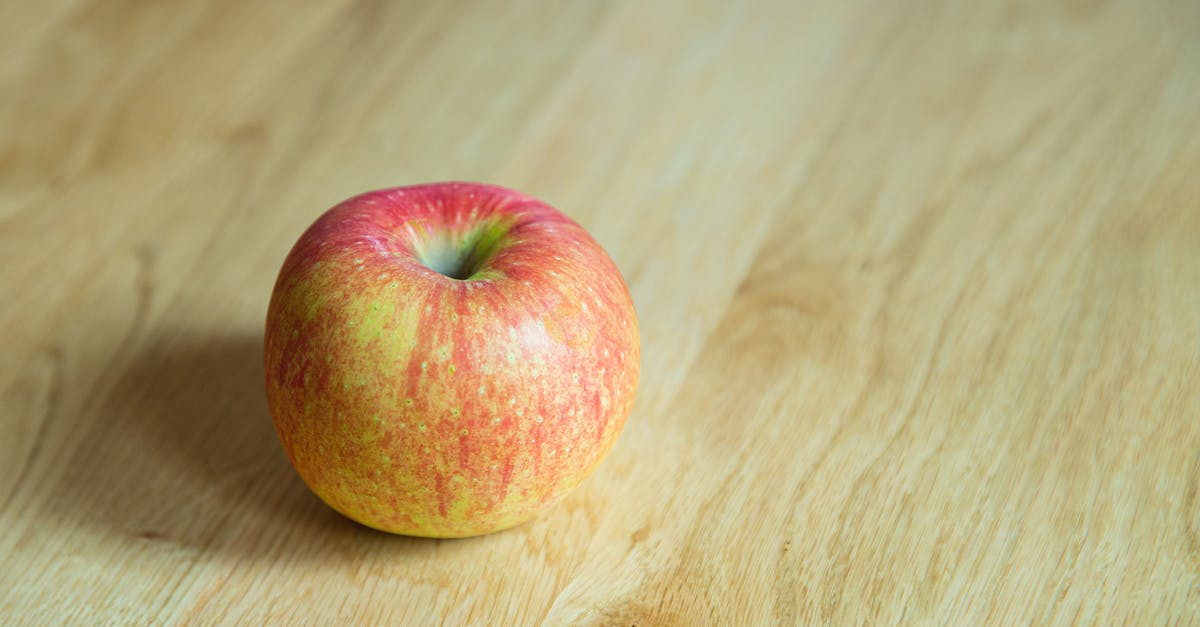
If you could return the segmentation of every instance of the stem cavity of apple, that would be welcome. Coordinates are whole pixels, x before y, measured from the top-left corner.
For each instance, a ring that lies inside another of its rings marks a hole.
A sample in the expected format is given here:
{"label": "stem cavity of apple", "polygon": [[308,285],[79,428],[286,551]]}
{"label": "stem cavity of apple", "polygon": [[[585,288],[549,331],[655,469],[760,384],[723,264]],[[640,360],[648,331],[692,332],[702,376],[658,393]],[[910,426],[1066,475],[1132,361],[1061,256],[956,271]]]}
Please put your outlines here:
{"label": "stem cavity of apple", "polygon": [[511,225],[503,222],[496,222],[477,226],[465,232],[457,232],[449,229],[438,232],[431,232],[427,238],[413,242],[418,260],[427,267],[451,279],[458,280],[470,280],[486,268],[488,262],[505,244]]}

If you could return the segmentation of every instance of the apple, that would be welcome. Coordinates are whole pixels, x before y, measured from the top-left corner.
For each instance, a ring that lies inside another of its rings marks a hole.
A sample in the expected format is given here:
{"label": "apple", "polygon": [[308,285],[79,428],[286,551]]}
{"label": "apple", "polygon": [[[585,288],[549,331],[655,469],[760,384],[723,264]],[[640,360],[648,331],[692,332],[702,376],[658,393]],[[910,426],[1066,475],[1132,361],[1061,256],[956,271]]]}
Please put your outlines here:
{"label": "apple", "polygon": [[335,510],[365,525],[388,532],[426,537],[465,537],[501,530],[527,521],[554,504],[590,475],[611,449],[631,410],[639,374],[639,331],[630,294],[614,262],[582,227],[549,205],[512,190],[485,184],[450,182],[387,189],[356,196],[330,209],[302,234],[282,265],[267,312],[264,353],[267,396],[275,428],[290,462],[312,491]]}

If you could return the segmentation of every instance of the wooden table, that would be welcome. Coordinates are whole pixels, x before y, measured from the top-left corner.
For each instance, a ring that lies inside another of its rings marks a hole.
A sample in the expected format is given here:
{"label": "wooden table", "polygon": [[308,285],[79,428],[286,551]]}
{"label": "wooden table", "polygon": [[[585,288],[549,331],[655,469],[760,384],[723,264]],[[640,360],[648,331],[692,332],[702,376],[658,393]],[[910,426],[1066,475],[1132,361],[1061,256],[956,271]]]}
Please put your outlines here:
{"label": "wooden table", "polygon": [[[0,623],[317,622],[490,624],[1035,623],[1197,623],[1200,615],[1200,2],[1171,2],[561,2],[396,3],[290,2],[153,3],[49,0],[8,4],[0,21],[0,346]],[[644,366],[638,402],[616,449],[593,477],[548,515],[505,533],[459,541],[418,540],[373,532],[342,518],[311,495],[285,460],[265,409],[260,352],[265,306],[279,265],[296,236],[325,208],[364,189],[444,179],[496,181],[546,199],[584,224],[609,251],[628,279],[641,319]]]}

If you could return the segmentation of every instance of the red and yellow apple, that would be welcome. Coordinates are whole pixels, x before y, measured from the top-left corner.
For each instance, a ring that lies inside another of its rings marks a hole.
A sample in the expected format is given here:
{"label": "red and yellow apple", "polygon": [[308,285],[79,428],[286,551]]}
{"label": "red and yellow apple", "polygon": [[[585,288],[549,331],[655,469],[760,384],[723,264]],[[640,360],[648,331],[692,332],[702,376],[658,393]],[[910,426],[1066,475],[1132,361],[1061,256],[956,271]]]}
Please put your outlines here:
{"label": "red and yellow apple", "polygon": [[440,183],[375,191],[352,198],[327,211],[300,237],[283,264],[268,309],[264,349],[267,396],[276,431],[293,466],[311,489],[334,509],[370,527],[401,534],[434,537],[465,537],[505,529],[533,518],[581,483],[609,453],[631,410],[639,373],[639,335],[631,296],[614,262],[582,227],[547,204],[500,186],[466,183]]}

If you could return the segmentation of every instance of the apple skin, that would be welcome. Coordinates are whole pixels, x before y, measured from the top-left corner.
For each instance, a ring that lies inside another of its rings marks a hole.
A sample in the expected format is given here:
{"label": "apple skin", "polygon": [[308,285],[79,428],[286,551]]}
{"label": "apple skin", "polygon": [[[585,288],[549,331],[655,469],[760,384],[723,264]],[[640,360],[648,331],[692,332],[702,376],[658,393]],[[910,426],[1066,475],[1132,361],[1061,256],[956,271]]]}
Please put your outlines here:
{"label": "apple skin", "polygon": [[[527,521],[554,504],[584,480],[609,453],[631,410],[639,374],[640,354],[638,328],[631,296],[615,264],[586,230],[554,208],[510,189],[476,183],[436,183],[376,191],[352,198],[327,211],[300,237],[283,264],[268,308],[264,350],[267,397],[277,434],[293,466],[312,491],[337,511],[365,525],[388,532],[427,537],[465,537],[501,530]],[[472,275],[462,280],[436,271],[431,266]]]}

